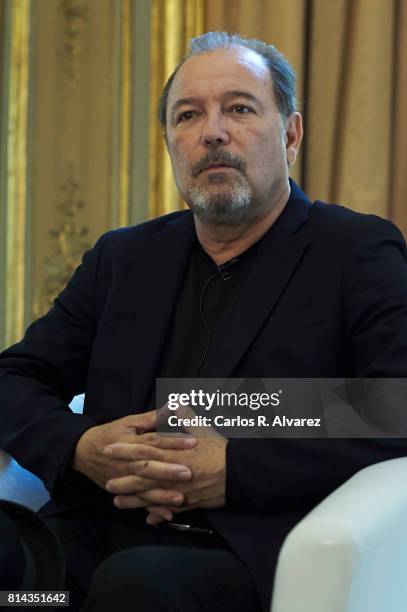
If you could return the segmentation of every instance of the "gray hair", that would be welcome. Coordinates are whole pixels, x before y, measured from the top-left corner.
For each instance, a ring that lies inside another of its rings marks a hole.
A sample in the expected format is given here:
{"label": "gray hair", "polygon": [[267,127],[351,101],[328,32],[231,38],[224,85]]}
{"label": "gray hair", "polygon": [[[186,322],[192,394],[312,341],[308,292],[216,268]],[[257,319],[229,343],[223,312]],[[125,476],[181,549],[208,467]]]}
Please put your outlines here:
{"label": "gray hair", "polygon": [[297,110],[297,103],[295,90],[296,78],[294,70],[282,53],[275,47],[257,39],[241,37],[237,34],[230,34],[226,32],[209,32],[191,40],[187,54],[181,61],[170,76],[165,85],[159,100],[157,110],[160,123],[164,132],[166,131],[166,117],[168,96],[173,81],[178,71],[188,58],[199,54],[210,52],[218,49],[236,46],[241,46],[260,54],[270,72],[273,89],[278,109],[284,122],[288,119],[291,114]]}

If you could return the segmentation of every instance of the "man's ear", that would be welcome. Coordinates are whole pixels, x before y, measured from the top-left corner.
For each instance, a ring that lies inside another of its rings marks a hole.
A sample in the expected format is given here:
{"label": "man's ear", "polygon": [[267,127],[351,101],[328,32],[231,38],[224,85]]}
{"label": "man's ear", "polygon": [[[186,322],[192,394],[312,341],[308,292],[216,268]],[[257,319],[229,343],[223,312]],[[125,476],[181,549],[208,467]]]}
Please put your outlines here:
{"label": "man's ear", "polygon": [[286,122],[285,128],[286,138],[286,143],[287,163],[289,166],[295,163],[299,148],[302,140],[303,134],[302,117],[299,112],[293,112],[289,117]]}

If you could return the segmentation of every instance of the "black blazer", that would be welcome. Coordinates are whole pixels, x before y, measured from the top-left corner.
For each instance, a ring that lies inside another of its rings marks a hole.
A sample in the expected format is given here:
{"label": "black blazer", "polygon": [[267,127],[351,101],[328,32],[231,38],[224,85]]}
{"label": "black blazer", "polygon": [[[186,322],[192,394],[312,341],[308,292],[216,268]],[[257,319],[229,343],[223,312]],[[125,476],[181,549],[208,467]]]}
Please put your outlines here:
{"label": "black blazer", "polygon": [[[43,480],[53,497],[42,514],[50,516],[84,504],[96,496],[109,497],[94,485],[76,489],[61,480],[61,470],[81,434],[89,427],[152,408],[146,404],[152,393],[158,362],[195,235],[193,216],[189,211],[173,213],[134,227],[107,232],[87,254],[48,314],[31,325],[22,341],[0,355],[0,446]],[[286,208],[261,243],[243,295],[228,326],[223,344],[203,374],[208,377],[407,377],[407,259],[405,242],[393,224],[374,216],[358,214],[339,206],[310,201],[292,181],[292,192]],[[358,470],[375,462],[406,455],[406,440],[310,439],[231,439],[227,448],[226,507],[207,512],[208,519],[254,573],[264,610],[269,609],[273,574],[278,551],[288,530],[318,502]],[[86,392],[84,415],[73,415],[66,405],[74,395]]]}

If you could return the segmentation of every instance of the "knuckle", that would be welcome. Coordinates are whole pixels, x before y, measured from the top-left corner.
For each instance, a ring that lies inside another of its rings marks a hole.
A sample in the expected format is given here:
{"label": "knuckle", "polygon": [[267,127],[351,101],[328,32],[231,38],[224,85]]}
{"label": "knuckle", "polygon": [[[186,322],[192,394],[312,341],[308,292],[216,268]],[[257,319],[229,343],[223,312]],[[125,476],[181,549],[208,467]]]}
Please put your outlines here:
{"label": "knuckle", "polygon": [[149,465],[149,460],[140,460],[140,459],[134,462],[133,461],[131,468],[133,473],[137,475],[138,474],[142,474],[145,472]]}
{"label": "knuckle", "polygon": [[137,475],[142,473],[145,469],[144,467],[145,461],[135,460],[137,461],[133,461],[130,465],[130,469],[133,475]]}
{"label": "knuckle", "polygon": [[144,459],[148,459],[150,456],[150,450],[147,446],[141,445],[137,445],[137,458],[140,460]]}
{"label": "knuckle", "polygon": [[150,433],[143,434],[143,441],[144,441],[149,444],[154,444],[157,438],[157,436],[155,432],[148,432]]}
{"label": "knuckle", "polygon": [[135,475],[138,473],[139,469],[138,461],[130,461],[128,465],[128,472],[133,475]]}
{"label": "knuckle", "polygon": [[131,481],[130,479],[131,486],[134,490],[139,484],[139,479],[136,475],[132,475],[134,476],[131,476]]}
{"label": "knuckle", "polygon": [[162,491],[156,489],[146,493],[146,497],[148,500],[150,505],[152,503],[155,504],[160,504],[165,503],[165,496],[164,496]]}

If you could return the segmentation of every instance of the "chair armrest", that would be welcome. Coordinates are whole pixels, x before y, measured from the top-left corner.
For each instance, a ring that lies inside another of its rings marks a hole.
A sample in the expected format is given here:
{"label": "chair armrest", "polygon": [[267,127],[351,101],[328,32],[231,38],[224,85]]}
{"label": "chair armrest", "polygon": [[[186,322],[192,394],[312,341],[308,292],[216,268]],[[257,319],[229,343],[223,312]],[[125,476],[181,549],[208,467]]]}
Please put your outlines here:
{"label": "chair armrest", "polygon": [[36,511],[49,500],[49,494],[40,479],[30,472],[21,467],[15,460],[8,456],[8,462],[0,468],[0,499],[17,502]]}
{"label": "chair armrest", "polygon": [[[4,452],[0,450],[0,499],[14,501],[30,508],[35,511],[45,504],[49,499],[49,494],[40,479],[30,472],[21,467],[17,462]],[[71,402],[70,407],[73,412],[82,413],[83,407],[84,395],[78,395]]]}
{"label": "chair armrest", "polygon": [[407,565],[407,458],[400,458],[372,465],[357,473],[313,509],[288,535],[281,549],[276,571],[271,612],[382,612],[387,609],[396,612],[404,612],[407,599],[407,582],[405,578]]}

